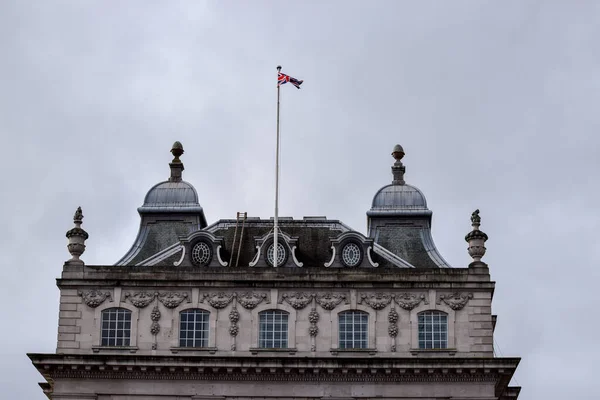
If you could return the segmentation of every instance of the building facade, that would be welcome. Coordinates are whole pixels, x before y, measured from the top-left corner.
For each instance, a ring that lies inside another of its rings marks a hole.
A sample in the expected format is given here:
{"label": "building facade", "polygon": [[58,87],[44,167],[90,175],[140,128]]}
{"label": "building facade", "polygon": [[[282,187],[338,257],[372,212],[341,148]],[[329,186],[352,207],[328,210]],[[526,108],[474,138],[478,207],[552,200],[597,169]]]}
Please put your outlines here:
{"label": "building facade", "polygon": [[376,192],[368,216],[367,237],[339,221],[322,217],[280,218],[277,252],[274,245],[273,220],[247,217],[245,213],[208,225],[194,186],[182,180],[181,143],[173,144],[170,179],[151,187],[138,211],[141,217],[140,229],[132,247],[115,265],[88,266],[80,259],[88,235],[81,227],[83,216],[79,208],[74,217],[75,227],[67,232],[71,256],[57,282],[60,292],[57,353],[28,355],[46,382],[39,384],[50,399],[139,400],[225,399],[230,400],[270,399],[493,400],[517,399],[520,388],[508,386],[520,359],[494,357],[493,338],[496,319],[491,310],[494,287],[487,264],[481,261],[487,236],[481,230],[478,210],[471,215],[472,229],[465,238],[474,261],[465,268],[452,268],[437,251],[431,235],[431,213],[421,190],[404,182],[403,147],[394,147],[393,181]]}

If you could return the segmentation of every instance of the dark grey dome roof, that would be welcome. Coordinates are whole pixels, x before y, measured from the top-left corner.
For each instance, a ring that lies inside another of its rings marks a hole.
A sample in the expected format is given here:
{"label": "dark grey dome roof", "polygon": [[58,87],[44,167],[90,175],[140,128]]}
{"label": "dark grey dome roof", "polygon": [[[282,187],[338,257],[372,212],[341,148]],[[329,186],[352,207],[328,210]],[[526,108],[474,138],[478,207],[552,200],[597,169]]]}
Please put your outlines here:
{"label": "dark grey dome roof", "polygon": [[183,181],[166,181],[157,184],[149,190],[145,197],[143,206],[138,209],[139,212],[198,212],[203,210],[198,201],[198,195],[195,189],[190,183]]}
{"label": "dark grey dome roof", "polygon": [[372,210],[427,210],[427,203],[424,195],[419,189],[413,186],[405,184],[403,185],[396,185],[393,184],[382,187],[375,195],[372,202]]}

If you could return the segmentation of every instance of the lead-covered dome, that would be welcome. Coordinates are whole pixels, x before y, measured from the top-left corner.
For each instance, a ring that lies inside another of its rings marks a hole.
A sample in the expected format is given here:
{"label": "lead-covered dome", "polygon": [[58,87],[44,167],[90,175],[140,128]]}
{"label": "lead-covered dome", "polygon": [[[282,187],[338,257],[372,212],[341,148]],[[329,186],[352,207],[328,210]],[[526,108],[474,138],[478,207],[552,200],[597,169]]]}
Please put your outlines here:
{"label": "lead-covered dome", "polygon": [[143,206],[139,208],[139,212],[200,212],[202,209],[198,201],[198,195],[195,189],[190,183],[183,181],[166,181],[157,184],[149,190],[145,197]]}
{"label": "lead-covered dome", "polygon": [[427,210],[427,203],[424,195],[419,189],[413,186],[405,184],[401,185],[396,185],[393,184],[382,187],[375,195],[372,202],[372,209],[387,210],[409,209],[420,210]]}

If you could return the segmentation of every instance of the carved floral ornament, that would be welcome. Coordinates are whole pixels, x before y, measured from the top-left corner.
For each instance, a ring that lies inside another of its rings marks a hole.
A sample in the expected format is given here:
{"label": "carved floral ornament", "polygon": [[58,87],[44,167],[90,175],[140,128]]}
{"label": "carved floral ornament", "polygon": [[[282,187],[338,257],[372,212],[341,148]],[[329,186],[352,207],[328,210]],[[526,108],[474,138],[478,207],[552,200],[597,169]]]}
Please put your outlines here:
{"label": "carved floral ornament", "polygon": [[438,299],[436,303],[440,304],[443,302],[448,305],[451,309],[455,310],[459,310],[463,308],[467,304],[468,300],[473,297],[473,293],[463,293],[455,292],[455,293],[439,295]]}
{"label": "carved floral ornament", "polygon": [[423,301],[426,306],[429,302],[424,294],[419,294],[419,295],[412,293],[402,293],[394,296],[395,302],[402,308],[410,311]]}
{"label": "carved floral ornament", "polygon": [[112,297],[109,291],[104,292],[97,290],[91,290],[86,292],[78,291],[78,295],[81,296],[85,304],[91,308],[95,308],[102,304],[108,297],[112,302]]}
{"label": "carved floral ornament", "polygon": [[328,310],[332,310],[343,301],[345,301],[347,297],[345,294],[339,293],[320,293],[315,296],[316,301],[323,309]]}
{"label": "carved floral ornament", "polygon": [[237,295],[237,299],[239,304],[243,307],[247,309],[253,309],[264,300],[268,297],[266,293],[261,293],[248,292],[242,293]]}
{"label": "carved floral ornament", "polygon": [[234,297],[234,293],[217,292],[219,293],[213,293],[204,295],[204,297],[201,301],[203,302],[205,298],[209,304],[213,307],[217,309],[221,309],[225,307],[230,304]]}
{"label": "carved floral ornament", "polygon": [[389,305],[392,299],[393,295],[388,294],[384,293],[372,293],[370,294],[361,294],[359,304],[364,302],[370,306],[375,310],[380,310],[384,308]]}
{"label": "carved floral ornament", "polygon": [[294,292],[292,293],[286,293],[282,294],[280,302],[281,303],[285,301],[287,303],[295,309],[301,309],[305,308],[309,304],[310,304],[315,295],[313,294],[302,292]]}
{"label": "carved floral ornament", "polygon": [[144,291],[132,293],[126,293],[125,296],[135,307],[139,308],[143,308],[149,305],[153,301],[157,294],[158,293],[152,293]]}
{"label": "carved floral ornament", "polygon": [[159,294],[159,300],[165,307],[170,308],[175,308],[180,305],[183,301],[188,298],[188,293],[169,292]]}

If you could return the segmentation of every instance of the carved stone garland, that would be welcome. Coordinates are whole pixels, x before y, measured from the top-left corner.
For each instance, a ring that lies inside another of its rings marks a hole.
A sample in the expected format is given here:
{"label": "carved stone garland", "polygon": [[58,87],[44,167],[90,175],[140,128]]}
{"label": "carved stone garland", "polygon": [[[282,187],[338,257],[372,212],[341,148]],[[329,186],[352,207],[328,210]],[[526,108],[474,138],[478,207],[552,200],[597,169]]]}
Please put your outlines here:
{"label": "carved stone garland", "polygon": [[139,292],[131,293],[126,293],[125,296],[135,307],[140,308],[144,308],[148,306],[154,299],[159,293],[152,293],[144,291]]}
{"label": "carved stone garland", "polygon": [[395,308],[392,307],[392,308],[388,314],[388,323],[389,321],[388,331],[389,335],[392,339],[393,343],[391,346],[391,352],[396,352],[396,338],[398,334],[398,328],[397,324],[399,317],[398,313],[396,312]]}
{"label": "carved stone garland", "polygon": [[232,337],[231,351],[235,351],[236,349],[236,336],[237,336],[239,332],[239,328],[238,324],[237,324],[240,318],[240,315],[235,306],[234,307],[230,312],[229,315],[230,325],[229,332]]}
{"label": "carved stone garland", "polygon": [[316,309],[317,308],[312,308],[310,312],[308,317],[310,324],[309,331],[309,335],[310,335],[312,340],[311,351],[316,351],[316,345],[315,338],[317,335],[319,330],[317,325],[317,321],[318,323],[320,317]]}
{"label": "carved stone garland", "polygon": [[414,308],[423,301],[426,306],[429,302],[424,294],[419,295],[412,293],[402,293],[394,296],[395,302],[402,308],[409,311]]}
{"label": "carved stone garland", "polygon": [[87,306],[91,308],[95,308],[102,304],[107,298],[112,302],[112,297],[109,291],[104,292],[97,290],[91,290],[86,292],[78,291],[78,295],[81,296],[84,302]]}
{"label": "carved stone garland", "polygon": [[286,293],[282,294],[279,303],[283,303],[284,301],[288,304],[295,309],[302,309],[306,307],[313,299],[315,295],[313,294],[302,292],[295,292],[291,293]]}
{"label": "carved stone garland", "polygon": [[343,301],[345,301],[347,297],[345,294],[337,293],[318,293],[315,298],[316,302],[325,310],[332,310]]}
{"label": "carved stone garland", "polygon": [[443,294],[439,295],[438,299],[435,303],[440,304],[443,302],[448,305],[451,309],[456,310],[461,310],[473,296],[473,293],[462,293],[457,292],[449,294]]}
{"label": "carved stone garland", "polygon": [[388,306],[392,300],[394,296],[389,294],[383,293],[371,293],[369,294],[361,294],[359,301],[359,304],[363,302],[367,304],[375,310],[381,310]]}
{"label": "carved stone garland", "polygon": [[245,293],[237,294],[237,301],[240,305],[246,309],[253,309],[259,304],[263,301],[267,299],[268,295],[265,293],[261,293],[247,292]]}
{"label": "carved stone garland", "polygon": [[221,309],[226,307],[232,301],[234,297],[233,293],[229,294],[229,293],[220,292],[218,293],[212,293],[204,296],[201,301],[203,303],[205,297],[209,304],[213,307],[217,309]]}
{"label": "carved stone garland", "polygon": [[178,306],[186,299],[188,298],[188,294],[186,293],[170,292],[166,292],[158,295],[159,301],[166,307],[170,309],[176,308]]}

